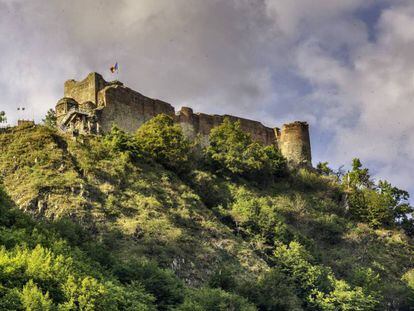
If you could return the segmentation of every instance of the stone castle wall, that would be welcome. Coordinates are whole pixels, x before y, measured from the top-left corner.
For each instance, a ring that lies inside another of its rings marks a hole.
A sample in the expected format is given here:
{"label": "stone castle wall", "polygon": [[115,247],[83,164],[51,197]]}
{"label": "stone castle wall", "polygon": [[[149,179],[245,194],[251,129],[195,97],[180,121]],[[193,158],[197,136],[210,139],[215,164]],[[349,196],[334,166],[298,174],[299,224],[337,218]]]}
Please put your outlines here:
{"label": "stone castle wall", "polygon": [[64,87],[64,97],[71,98],[75,100],[76,102],[81,103],[89,101],[96,103],[97,101],[96,94],[97,96],[97,90],[99,90],[101,80],[96,73],[90,73],[85,79],[81,81],[69,80],[65,82]]}
{"label": "stone castle wall", "polygon": [[221,124],[225,118],[229,118],[232,122],[239,121],[242,129],[247,132],[250,133],[253,139],[265,145],[275,144],[277,141],[276,133],[278,129],[273,129],[265,126],[259,122],[229,115],[210,115],[202,113],[193,113],[193,109],[186,107],[182,107],[176,117],[176,119],[182,126],[187,135],[188,136],[193,137],[198,134],[204,136],[208,136],[212,128],[213,128]]}
{"label": "stone castle wall", "polygon": [[173,117],[175,114],[174,107],[166,102],[146,97],[139,93],[128,88],[119,85],[106,87],[98,93],[99,107],[105,107],[99,110],[99,121],[101,124],[102,131],[108,131],[114,123],[127,132],[135,132],[142,124],[158,114],[164,113]]}
{"label": "stone castle wall", "polygon": [[228,115],[212,115],[201,113],[194,113],[191,108],[183,107],[176,114],[173,105],[160,100],[149,98],[125,86],[120,81],[107,82],[98,73],[91,73],[82,81],[69,80],[65,82],[64,91],[64,98],[60,100],[56,106],[56,111],[59,127],[63,130],[75,130],[81,133],[90,133],[92,128],[94,133],[108,132],[113,124],[128,132],[133,132],[145,122],[157,115],[163,113],[173,117],[181,126],[185,135],[194,139],[198,134],[207,142],[211,129],[221,124],[225,118],[235,121],[239,121],[242,129],[251,134],[253,139],[265,145],[276,145],[292,166],[302,165],[311,166],[311,153],[308,124],[304,122],[296,122],[284,125],[282,129],[265,127],[261,122]]}

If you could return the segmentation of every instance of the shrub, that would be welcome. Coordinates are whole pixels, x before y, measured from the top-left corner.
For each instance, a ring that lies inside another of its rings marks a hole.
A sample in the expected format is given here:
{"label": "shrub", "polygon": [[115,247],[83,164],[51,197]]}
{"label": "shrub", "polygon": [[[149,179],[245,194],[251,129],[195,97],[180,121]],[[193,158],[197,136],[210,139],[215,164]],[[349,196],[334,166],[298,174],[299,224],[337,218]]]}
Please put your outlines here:
{"label": "shrub", "polygon": [[220,289],[203,288],[199,289],[188,290],[187,294],[183,304],[177,308],[177,311],[227,311],[231,310],[238,311],[253,311],[257,310],[255,306],[247,301],[246,299],[235,294],[229,293],[224,291]]}
{"label": "shrub", "polygon": [[[357,265],[352,271],[351,278],[350,282],[355,286],[361,287],[366,292],[374,296],[381,300],[381,283],[382,281],[380,275],[371,268],[362,267]],[[387,286],[388,288],[388,283]]]}
{"label": "shrub", "polygon": [[298,188],[303,190],[306,191],[315,191],[326,190],[328,189],[328,185],[331,180],[327,177],[321,176],[314,172],[308,169],[302,168],[301,167],[293,176],[295,184]]}
{"label": "shrub", "polygon": [[316,299],[318,307],[323,310],[331,311],[342,310],[346,311],[363,310],[376,310],[376,306],[378,305],[378,302],[373,296],[365,294],[361,287],[356,287],[352,289],[345,281],[341,280],[334,280],[334,290],[327,295],[323,297],[323,295],[319,293]]}
{"label": "shrub", "polygon": [[[145,292],[144,288],[133,283],[122,286],[115,280],[105,280],[80,256],[76,260],[66,255],[59,255],[52,251],[41,246],[37,245],[33,250],[26,247],[18,247],[9,251],[4,248],[0,248],[0,306],[7,306],[11,309],[21,309],[21,307],[15,308],[10,306],[21,306],[27,310],[73,310],[78,307],[82,310],[119,310],[126,304],[132,306],[132,310],[151,310],[153,298]],[[64,252],[70,252],[70,248],[66,247]],[[92,276],[90,270],[95,272]]]}
{"label": "shrub", "polygon": [[413,303],[414,305],[414,269],[411,269],[405,273],[402,277],[402,281],[406,284],[409,289],[409,298],[408,298],[412,305]]}
{"label": "shrub", "polygon": [[304,301],[306,307],[312,309],[314,308],[324,310],[373,310],[380,303],[374,296],[366,292],[360,287],[351,287],[348,283],[343,280],[337,280],[330,269],[322,265],[313,264],[314,259],[298,242],[291,242],[288,246],[284,245],[279,245],[275,251],[275,263],[281,267],[281,271],[290,277],[294,282],[298,296]]}
{"label": "shrub", "polygon": [[273,246],[275,241],[278,240],[286,242],[292,240],[292,235],[281,214],[277,211],[277,207],[271,199],[266,197],[256,197],[250,192],[242,188],[236,193],[234,202],[231,205],[230,213],[237,225],[238,230],[243,233],[246,237],[264,242],[268,246]]}
{"label": "shrub", "polygon": [[[39,222],[35,222],[21,212],[12,208],[12,204],[5,195],[0,184],[0,212],[2,216],[0,223],[0,274],[0,310],[7,310],[132,310],[156,310],[153,306],[154,297],[146,292],[143,286],[135,281],[122,285],[109,273],[103,274],[104,271],[100,265],[89,258],[79,248],[71,247],[57,235],[53,228],[57,228],[74,243],[81,244],[83,237],[77,238],[73,236],[82,231],[75,226],[68,225],[68,221],[53,225],[43,225]],[[89,243],[93,245],[99,243]]]}
{"label": "shrub", "polygon": [[216,178],[218,177],[210,172],[195,170],[191,172],[189,177],[189,181],[192,187],[197,193],[207,207],[215,207],[219,205],[227,206],[231,199],[231,195],[227,185],[222,179]]}
{"label": "shrub", "polygon": [[318,236],[322,240],[331,244],[340,243],[341,237],[345,230],[346,223],[343,218],[338,217],[336,214],[323,214],[320,216],[315,218],[312,222],[314,223],[313,225],[312,232],[314,236]]}
{"label": "shrub", "polygon": [[159,268],[155,263],[145,262],[129,261],[129,262],[115,267],[114,272],[121,282],[128,284],[134,281],[138,281],[144,286],[145,290],[153,295],[159,310],[168,310],[172,307],[179,304],[183,301],[184,295],[183,291],[184,289],[183,283],[174,275],[172,271]]}
{"label": "shrub", "polygon": [[42,292],[38,287],[32,280],[28,280],[30,281],[24,285],[21,294],[21,300],[23,308],[28,311],[47,311],[52,309],[52,302],[50,298],[48,293],[44,294]]}
{"label": "shrub", "polygon": [[227,291],[233,290],[236,286],[236,281],[237,283],[235,276],[236,271],[230,267],[228,266],[222,265],[219,269],[214,272],[210,278],[208,283],[210,287],[215,288],[220,288]]}
{"label": "shrub", "polygon": [[295,288],[291,280],[277,268],[272,268],[272,269],[260,275],[257,281],[248,280],[241,284],[239,288],[239,292],[242,296],[246,297],[257,306],[259,310],[276,311],[289,311],[302,310],[301,301],[295,294]]}

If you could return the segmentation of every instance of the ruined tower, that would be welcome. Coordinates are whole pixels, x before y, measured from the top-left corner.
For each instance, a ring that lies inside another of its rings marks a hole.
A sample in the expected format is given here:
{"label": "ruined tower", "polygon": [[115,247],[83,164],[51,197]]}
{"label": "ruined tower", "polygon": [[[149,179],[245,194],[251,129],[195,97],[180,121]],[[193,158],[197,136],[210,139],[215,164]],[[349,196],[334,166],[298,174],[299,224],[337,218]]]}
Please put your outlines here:
{"label": "ruined tower", "polygon": [[284,124],[278,138],[278,145],[281,152],[288,161],[291,166],[311,166],[311,149],[309,131],[309,127],[307,123],[303,122],[297,121],[289,124]]}
{"label": "ruined tower", "polygon": [[282,129],[267,127],[260,122],[229,115],[213,115],[202,113],[194,113],[191,108],[183,107],[177,113],[171,104],[147,97],[125,86],[119,81],[106,82],[99,73],[91,73],[82,81],[69,80],[64,83],[64,96],[56,105],[57,126],[61,131],[76,134],[101,134],[109,131],[113,124],[128,132],[134,132],[146,121],[161,113],[171,116],[175,121],[181,125],[184,134],[190,139],[200,136],[203,143],[207,144],[211,129],[221,124],[225,118],[239,122],[242,130],[250,134],[254,140],[264,145],[276,145],[288,161],[290,167],[311,166],[311,152],[308,123],[298,121],[283,125]]}

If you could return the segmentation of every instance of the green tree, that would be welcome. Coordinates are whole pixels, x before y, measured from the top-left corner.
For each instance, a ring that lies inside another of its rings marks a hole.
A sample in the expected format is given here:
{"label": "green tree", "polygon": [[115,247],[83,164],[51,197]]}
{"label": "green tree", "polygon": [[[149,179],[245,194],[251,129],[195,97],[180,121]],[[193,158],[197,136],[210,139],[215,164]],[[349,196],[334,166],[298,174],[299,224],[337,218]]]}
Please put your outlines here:
{"label": "green tree", "polygon": [[113,150],[119,152],[123,152],[129,154],[132,158],[137,159],[141,158],[141,153],[140,148],[136,139],[133,135],[127,133],[119,128],[117,125],[113,124],[110,131],[105,135],[104,140],[105,145],[109,146]]}
{"label": "green tree", "polygon": [[[361,162],[358,158],[354,158],[352,162],[352,170],[347,172],[343,177],[342,182],[344,189],[348,194],[349,212],[353,218],[360,221],[371,222],[376,225],[382,221],[377,221],[376,216],[378,216],[379,210],[383,210],[379,213],[383,214],[384,211],[382,198],[378,196],[375,190],[375,186],[370,177],[369,170],[363,167]],[[369,210],[373,205],[377,211]],[[384,214],[380,217],[383,218]]]}
{"label": "green tree", "polygon": [[380,180],[378,183],[378,193],[387,198],[388,204],[388,208],[391,209],[394,219],[398,222],[400,222],[408,219],[413,212],[413,207],[409,203],[409,193],[406,191],[393,186],[387,181]]}
{"label": "green tree", "polygon": [[57,119],[56,114],[54,109],[49,109],[46,114],[45,118],[42,120],[45,125],[50,128],[55,129],[57,125]]}
{"label": "green tree", "polygon": [[318,173],[322,175],[329,176],[335,173],[334,172],[328,165],[330,163],[326,162],[319,162],[316,167]]}
{"label": "green tree", "polygon": [[168,168],[180,172],[185,171],[189,163],[189,159],[190,145],[188,141],[184,136],[180,125],[176,124],[171,117],[164,114],[159,114],[142,125],[136,132],[136,137],[138,145],[143,154],[153,159]]}
{"label": "green tree", "polygon": [[267,170],[272,174],[279,177],[284,175],[286,174],[287,162],[286,160],[278,149],[273,145],[269,145],[271,146],[265,146],[264,149],[267,159],[266,161],[267,165]]}
{"label": "green tree", "polygon": [[361,161],[357,158],[354,158],[352,162],[352,170],[350,171],[344,176],[343,181],[348,189],[358,189],[371,188],[375,185],[371,179],[368,168],[363,168]]}
{"label": "green tree", "polygon": [[236,174],[241,174],[250,170],[255,166],[260,164],[251,155],[251,153],[257,151],[257,144],[249,148],[252,143],[252,140],[249,134],[245,133],[240,127],[240,122],[232,122],[226,117],[221,125],[212,129],[209,138],[210,143],[207,149],[207,153],[219,168],[228,170],[230,172]]}
{"label": "green tree", "polygon": [[299,242],[294,241],[287,244],[289,245],[280,244],[275,248],[274,257],[276,265],[280,267],[281,271],[291,278],[295,285],[297,295],[307,303],[309,307],[315,304],[314,298],[318,295],[324,296],[324,294],[330,292],[333,288],[329,278],[331,271],[327,268],[320,265],[315,265],[312,263],[314,259]]}
{"label": "green tree", "polygon": [[7,121],[6,115],[4,111],[0,111],[0,124],[2,123],[6,123]]}
{"label": "green tree", "polygon": [[273,175],[284,171],[285,161],[278,150],[273,146],[265,147],[258,143],[253,141],[250,135],[242,130],[239,121],[233,122],[226,117],[221,125],[212,129],[209,138],[209,145],[206,150],[207,155],[215,168],[232,174],[255,178],[259,175],[263,180],[263,174]]}
{"label": "green tree", "polygon": [[352,169],[344,176],[343,181],[344,188],[348,193],[348,199],[351,215],[357,220],[366,222],[376,229],[381,226],[385,226],[389,227],[397,224],[403,226],[408,233],[413,231],[410,215],[414,212],[408,201],[409,196],[408,192],[393,186],[388,181],[379,181],[377,185],[370,177],[369,170],[363,167],[360,159],[354,159]]}

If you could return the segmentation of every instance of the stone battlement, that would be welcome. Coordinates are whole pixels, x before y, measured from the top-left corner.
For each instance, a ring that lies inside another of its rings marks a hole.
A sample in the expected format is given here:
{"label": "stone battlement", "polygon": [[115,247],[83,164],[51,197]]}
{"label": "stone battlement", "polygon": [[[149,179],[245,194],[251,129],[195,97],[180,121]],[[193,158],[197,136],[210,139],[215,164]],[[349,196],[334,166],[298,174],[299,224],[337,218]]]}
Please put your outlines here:
{"label": "stone battlement", "polygon": [[67,80],[64,85],[64,96],[56,105],[57,124],[60,130],[77,134],[99,134],[109,131],[113,123],[128,132],[133,132],[148,120],[161,113],[167,114],[180,124],[185,135],[191,139],[200,134],[207,144],[211,129],[221,124],[225,118],[235,121],[239,121],[242,129],[251,135],[253,139],[265,145],[276,145],[291,165],[296,166],[300,165],[311,166],[311,152],[308,123],[298,121],[283,125],[282,129],[266,127],[261,122],[229,115],[211,115],[203,113],[194,113],[190,107],[183,107],[177,113],[172,105],[157,99],[147,97],[125,86],[119,81],[106,82],[99,73],[90,73],[83,81]]}

